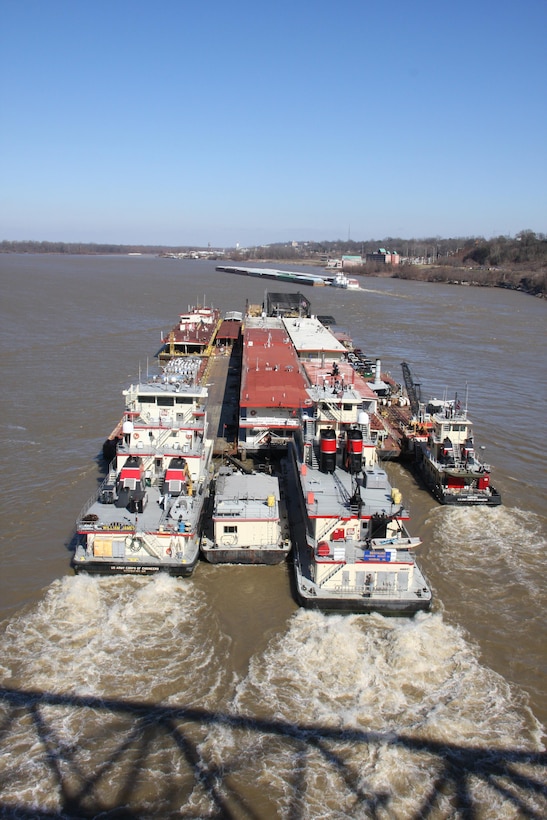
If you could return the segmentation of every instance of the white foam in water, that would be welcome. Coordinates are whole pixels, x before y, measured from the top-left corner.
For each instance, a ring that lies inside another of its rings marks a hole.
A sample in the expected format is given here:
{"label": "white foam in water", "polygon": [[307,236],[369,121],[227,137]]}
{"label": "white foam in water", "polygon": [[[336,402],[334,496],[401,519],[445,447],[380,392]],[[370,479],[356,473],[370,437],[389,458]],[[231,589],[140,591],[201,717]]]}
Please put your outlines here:
{"label": "white foam in water", "polygon": [[[178,581],[162,573],[152,578],[92,578],[83,574],[54,582],[36,607],[12,618],[0,640],[0,674],[3,684],[11,689],[69,695],[67,705],[39,706],[37,723],[26,712],[23,720],[11,721],[4,737],[4,755],[0,755],[0,781],[11,786],[3,790],[3,800],[17,806],[38,805],[44,810],[59,810],[61,794],[52,770],[44,736],[48,737],[61,770],[70,781],[88,776],[118,754],[120,746],[135,730],[135,716],[116,713],[116,705],[131,702],[194,704],[211,708],[220,692],[226,688],[223,657],[230,643],[210,623],[202,624],[207,601],[192,583]],[[119,766],[111,766],[100,780],[100,792],[112,795],[113,807],[122,784],[132,776],[123,760]],[[144,791],[154,799],[154,783],[163,784],[158,758],[165,758],[161,733],[147,746],[146,765],[149,770],[159,769]],[[80,698],[104,698],[114,704],[114,711],[83,707]],[[171,742],[168,754],[180,759],[180,753]],[[3,717],[10,716],[10,705],[2,704]],[[76,782],[76,790],[83,787],[82,782]],[[138,785],[131,785],[134,796]]]}
{"label": "white foam in water", "polygon": [[[299,609],[261,655],[254,656],[244,680],[233,680],[226,670],[231,644],[208,609],[205,593],[194,584],[165,577],[96,579],[81,575],[54,582],[36,607],[12,619],[0,641],[0,671],[6,687],[103,698],[123,704],[132,701],[190,706],[204,710],[203,717],[170,717],[163,725],[157,713],[138,716],[67,703],[15,713],[4,703],[4,744],[0,764],[4,804],[60,812],[63,793],[77,793],[109,810],[124,803],[139,816],[209,816],[226,804],[238,815],[234,800],[258,798],[264,816],[314,818],[417,817],[433,792],[435,817],[458,817],[454,801],[459,760],[473,771],[464,753],[477,747],[484,759],[506,750],[539,750],[538,727],[527,710],[518,705],[505,679],[481,665],[460,630],[445,623],[441,614],[421,614],[412,619],[386,619],[380,616],[329,616]],[[465,780],[477,816],[492,819],[518,817],[503,792],[487,785],[480,773]],[[524,804],[540,814],[533,794],[524,792]],[[444,787],[434,785],[451,753]],[[248,725],[233,726],[240,716],[248,719]]]}
{"label": "white foam in water", "polygon": [[535,513],[505,506],[491,508],[445,507],[437,509],[438,516],[436,537],[447,544],[452,544],[459,549],[472,551],[474,556],[480,561],[502,560],[513,569],[518,570],[518,562],[523,559],[537,562],[538,569],[542,565],[546,544],[541,522]]}
{"label": "white foam in water", "polygon": [[[529,642],[529,661],[534,659],[533,643],[546,633],[543,614],[547,605],[547,587],[544,580],[546,542],[542,523],[537,515],[514,508],[502,506],[488,509],[468,508],[439,508],[433,520],[434,526],[435,555],[444,577],[454,591],[460,590],[460,600],[469,602],[477,618],[496,627],[497,631],[506,636],[507,644],[519,646],[522,627],[521,614],[526,611],[527,638]],[[538,646],[538,651],[543,657],[543,648]],[[535,634],[532,625],[534,620],[536,624]]]}
{"label": "white foam in water", "polygon": [[[279,739],[274,732],[248,735],[243,753],[241,732],[219,731],[215,750],[207,749],[215,761],[275,794],[282,807],[279,815],[309,818],[370,817],[374,801],[385,802],[383,817],[412,817],[426,800],[431,786],[445,762],[437,747],[457,745],[451,752],[457,757],[468,748],[483,747],[483,756],[500,749],[539,749],[539,728],[530,714],[516,706],[508,685],[500,676],[481,666],[460,632],[444,623],[441,615],[419,615],[411,620],[389,620],[381,617],[335,616],[299,611],[290,623],[288,633],[275,640],[263,657],[254,659],[247,678],[239,686],[234,701],[234,711],[252,716],[260,703],[260,716],[282,722],[296,739]],[[468,785],[483,817],[516,817],[509,802],[478,780]],[[452,816],[449,794],[436,795],[441,816]],[[375,733],[376,741],[369,746],[365,743],[368,732]],[[415,741],[424,741],[423,752],[413,751]],[[308,729],[312,738],[311,744],[303,742]],[[344,730],[355,730],[356,736],[344,736]]]}
{"label": "white foam in water", "polygon": [[[4,678],[23,688],[31,682],[33,689],[85,695],[143,698],[157,702],[156,690],[179,677],[181,661],[197,648],[207,656],[208,665],[215,656],[210,645],[212,640],[218,643],[219,635],[206,635],[199,624],[207,603],[193,584],[181,582],[160,572],[155,578],[94,578],[84,574],[64,578],[52,584],[34,611],[16,616],[9,622],[4,636],[0,668]],[[193,681],[192,672],[200,666],[199,651],[185,671],[184,703],[203,696],[198,674]]]}

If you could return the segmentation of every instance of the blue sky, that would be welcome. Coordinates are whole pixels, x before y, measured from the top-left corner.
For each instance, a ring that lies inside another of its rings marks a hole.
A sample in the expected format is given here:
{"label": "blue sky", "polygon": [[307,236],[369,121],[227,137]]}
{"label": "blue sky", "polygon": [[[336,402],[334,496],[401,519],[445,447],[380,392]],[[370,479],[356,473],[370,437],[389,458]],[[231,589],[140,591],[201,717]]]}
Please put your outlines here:
{"label": "blue sky", "polygon": [[375,2],[368,0],[249,2],[146,0],[0,0],[0,239],[229,246],[296,240],[314,240],[513,235],[522,229],[547,232],[547,2],[538,0],[501,4],[490,0]]}

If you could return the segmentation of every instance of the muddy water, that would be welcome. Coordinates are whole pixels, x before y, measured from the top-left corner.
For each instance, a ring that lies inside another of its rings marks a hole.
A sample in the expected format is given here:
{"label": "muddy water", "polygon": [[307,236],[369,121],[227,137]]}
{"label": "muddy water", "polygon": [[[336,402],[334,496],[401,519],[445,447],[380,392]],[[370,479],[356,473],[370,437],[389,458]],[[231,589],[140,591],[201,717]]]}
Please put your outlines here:
{"label": "muddy water", "polygon": [[[484,446],[505,505],[492,511],[439,507],[404,468],[393,463],[387,468],[411,509],[414,531],[424,537],[419,559],[436,593],[433,612],[410,620],[326,615],[298,610],[292,595],[289,567],[214,567],[203,563],[189,580],[73,577],[67,549],[76,516],[99,479],[96,455],[122,412],[121,389],[148,365],[179,311],[204,300],[226,310],[264,301],[264,282],[215,272],[214,264],[149,258],[0,256],[2,284],[2,442],[0,652],[3,722],[0,807],[91,816],[125,809],[126,816],[365,817],[461,816],[470,805],[480,817],[520,817],[525,810],[546,814],[545,795],[532,785],[546,778],[537,757],[527,764],[526,754],[540,751],[547,710],[545,695],[547,630],[545,624],[546,473],[542,443],[543,413],[547,402],[546,305],[520,293],[367,278],[360,293],[306,287],[314,312],[333,315],[355,342],[400,381],[400,361],[408,361],[426,396],[467,396],[478,443]],[[268,290],[296,291],[298,287],[267,282]]]}

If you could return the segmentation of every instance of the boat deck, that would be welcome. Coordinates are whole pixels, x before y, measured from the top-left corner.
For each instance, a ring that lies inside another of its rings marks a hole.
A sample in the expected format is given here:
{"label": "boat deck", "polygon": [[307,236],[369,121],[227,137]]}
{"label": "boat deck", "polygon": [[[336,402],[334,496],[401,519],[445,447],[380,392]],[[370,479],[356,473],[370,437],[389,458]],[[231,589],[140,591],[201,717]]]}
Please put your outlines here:
{"label": "boat deck", "polygon": [[390,516],[397,512],[397,518],[408,519],[409,513],[398,503],[394,503],[391,493],[392,489],[385,472],[377,467],[364,471],[364,481],[360,476],[359,480],[341,468],[332,473],[325,473],[317,469],[310,468],[300,475],[303,495],[307,502],[309,517],[317,516],[324,517],[346,519],[351,517],[350,506],[357,487],[362,504],[360,515],[361,519],[367,519],[374,515],[384,514]]}
{"label": "boat deck", "polygon": [[240,379],[240,352],[235,348],[214,354],[210,359],[205,377],[208,390],[208,402],[207,413],[209,428],[209,434],[214,441],[213,455],[235,454],[237,447],[237,427]]}
{"label": "boat deck", "polygon": [[[86,506],[77,522],[78,532],[83,533],[88,531],[117,534],[125,531],[129,534],[135,531],[152,532],[163,531],[174,534],[179,532],[179,522],[192,521],[195,525],[195,508],[202,505],[198,499],[200,488],[195,496],[180,496],[172,507],[170,512],[165,511],[162,506],[163,498],[159,485],[153,485],[146,489],[145,500],[138,512],[130,512],[127,505],[105,504],[98,502],[95,495],[93,503]],[[107,487],[116,483],[107,478],[103,486]]]}

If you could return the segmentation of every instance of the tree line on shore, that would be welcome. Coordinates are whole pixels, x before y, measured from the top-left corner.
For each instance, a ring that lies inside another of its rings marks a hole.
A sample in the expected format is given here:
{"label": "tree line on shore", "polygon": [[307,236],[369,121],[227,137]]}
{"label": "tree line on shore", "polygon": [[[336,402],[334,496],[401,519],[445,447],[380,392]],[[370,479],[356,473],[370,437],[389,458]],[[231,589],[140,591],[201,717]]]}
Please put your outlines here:
{"label": "tree line on shore", "polygon": [[[379,240],[357,241],[347,240],[277,243],[246,248],[217,249],[217,258],[245,261],[255,260],[324,265],[328,259],[339,258],[345,255],[365,258],[380,247],[399,253],[400,264],[394,265],[366,261],[352,267],[352,273],[359,275],[386,276],[432,282],[448,282],[515,289],[543,297],[547,297],[547,236],[526,229],[513,237],[501,236],[489,239],[481,237],[408,239],[389,237]],[[215,258],[215,250],[196,246],[180,246],[120,245],[100,243],[78,243],[35,241],[15,241],[3,240],[0,244],[0,253],[43,253],[96,255],[141,253],[145,254],[180,253],[207,250],[209,258]]]}
{"label": "tree line on shore", "polygon": [[486,287],[496,287],[522,291],[529,294],[543,298],[547,298],[547,270],[526,271],[522,270],[478,267],[464,267],[437,265],[423,266],[413,266],[403,265],[392,273],[393,278],[409,279],[417,281],[440,282],[462,285],[470,285]]}

